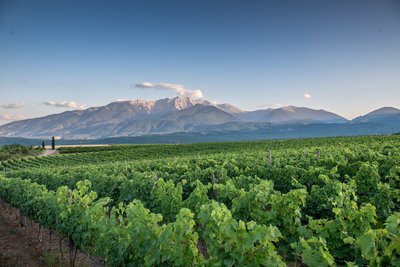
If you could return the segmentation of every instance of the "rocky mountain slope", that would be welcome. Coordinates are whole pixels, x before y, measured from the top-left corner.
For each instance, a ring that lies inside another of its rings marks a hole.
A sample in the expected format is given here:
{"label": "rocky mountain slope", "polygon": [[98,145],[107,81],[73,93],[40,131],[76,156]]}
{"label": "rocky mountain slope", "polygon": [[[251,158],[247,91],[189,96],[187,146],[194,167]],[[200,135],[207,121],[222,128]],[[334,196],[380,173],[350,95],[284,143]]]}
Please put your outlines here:
{"label": "rocky mountain slope", "polygon": [[392,108],[384,108],[357,118],[350,122],[339,115],[323,110],[315,110],[310,108],[289,106],[276,109],[268,109],[252,111],[244,111],[229,104],[217,104],[206,100],[183,97],[177,97],[172,99],[167,98],[154,101],[141,100],[121,101],[111,103],[105,106],[93,107],[83,110],[68,111],[39,118],[17,121],[0,126],[0,136],[9,137],[42,138],[48,138],[52,136],[58,136],[65,139],[91,139],[122,136],[137,136],[153,134],[169,134],[181,132],[201,132],[214,131],[218,132],[231,131],[253,131],[263,127],[268,123],[272,125],[348,124],[371,123],[379,124],[384,123],[400,122],[400,110]]}

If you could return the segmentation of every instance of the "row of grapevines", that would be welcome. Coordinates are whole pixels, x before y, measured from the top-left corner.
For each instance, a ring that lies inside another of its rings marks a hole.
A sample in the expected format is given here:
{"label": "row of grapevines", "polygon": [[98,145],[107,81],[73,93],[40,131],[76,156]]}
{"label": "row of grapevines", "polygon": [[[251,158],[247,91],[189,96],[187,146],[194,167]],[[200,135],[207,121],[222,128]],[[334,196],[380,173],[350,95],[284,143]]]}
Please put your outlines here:
{"label": "row of grapevines", "polygon": [[[14,170],[24,168],[35,168],[43,166],[67,166],[98,163],[103,163],[149,159],[157,159],[169,157],[185,157],[199,155],[221,154],[228,153],[263,153],[266,149],[289,152],[286,156],[295,158],[300,157],[306,161],[312,158],[315,160],[315,151],[320,151],[322,156],[326,158],[331,157],[334,163],[337,155],[337,151],[342,151],[347,154],[351,155],[354,150],[367,149],[371,149],[378,150],[382,153],[393,153],[399,155],[400,151],[398,144],[399,136],[375,136],[373,137],[351,137],[329,138],[285,140],[246,142],[206,143],[183,145],[139,145],[111,146],[103,148],[65,148],[66,152],[70,150],[79,152],[85,151],[82,153],[63,155],[59,155],[51,157],[29,158],[24,160],[19,160],[7,161],[0,164],[0,170]],[[365,157],[374,156],[367,153],[362,153]],[[294,156],[289,150],[297,151]],[[333,149],[333,154],[331,148],[336,148],[336,152]]]}
{"label": "row of grapevines", "polygon": [[[195,230],[194,214],[188,209],[182,208],[178,213],[174,222],[163,224],[161,215],[149,212],[140,201],[135,200],[126,205],[120,203],[111,210],[108,206],[110,199],[104,198],[98,199],[96,193],[90,190],[91,186],[90,181],[80,181],[73,191],[62,185],[56,192],[48,191],[45,187],[27,180],[0,178],[0,198],[18,208],[27,216],[45,226],[71,238],[76,245],[88,253],[102,257],[106,263],[112,266],[141,265],[149,266],[160,265],[188,266],[201,265],[216,265],[239,266],[253,264],[268,266],[284,266],[283,258],[276,252],[275,243],[282,236],[276,227],[259,225],[251,221],[247,223],[233,219],[226,207],[215,202],[201,206],[199,230],[202,234],[203,248],[200,244],[199,234]],[[199,252],[199,246],[205,250]]]}

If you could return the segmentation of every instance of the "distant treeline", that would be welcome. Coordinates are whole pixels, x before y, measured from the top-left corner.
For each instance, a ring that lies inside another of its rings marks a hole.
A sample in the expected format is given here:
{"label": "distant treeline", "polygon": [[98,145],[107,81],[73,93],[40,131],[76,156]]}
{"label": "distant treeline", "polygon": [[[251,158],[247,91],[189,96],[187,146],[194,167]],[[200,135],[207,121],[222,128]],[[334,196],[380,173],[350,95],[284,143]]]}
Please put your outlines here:
{"label": "distant treeline", "polygon": [[26,156],[35,156],[41,153],[42,149],[38,147],[26,146],[21,145],[17,144],[10,144],[12,145],[8,145],[2,146],[0,148],[0,161]]}

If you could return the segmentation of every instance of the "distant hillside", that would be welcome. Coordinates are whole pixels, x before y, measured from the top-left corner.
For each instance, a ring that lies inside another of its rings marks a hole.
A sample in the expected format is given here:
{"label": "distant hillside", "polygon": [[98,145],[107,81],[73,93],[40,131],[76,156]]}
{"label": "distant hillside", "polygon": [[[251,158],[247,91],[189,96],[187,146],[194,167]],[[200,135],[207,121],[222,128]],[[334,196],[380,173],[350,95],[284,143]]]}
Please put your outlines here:
{"label": "distant hillside", "polygon": [[226,139],[230,136],[243,136],[244,140],[256,138],[258,132],[263,131],[267,125],[271,128],[280,130],[276,134],[276,138],[288,138],[308,136],[324,136],[389,133],[397,130],[400,124],[400,110],[393,108],[387,107],[374,111],[350,121],[336,114],[323,110],[318,110],[302,107],[289,106],[276,109],[268,109],[252,111],[244,111],[229,104],[218,104],[202,99],[193,99],[185,97],[178,97],[171,99],[166,98],[155,101],[137,100],[115,102],[99,107],[93,107],[83,110],[68,111],[39,118],[18,121],[0,126],[0,136],[48,139],[52,136],[57,136],[62,139],[71,140],[101,139],[115,137],[129,137],[152,136],[166,135],[171,136],[175,134],[191,136],[189,139],[200,134],[215,132],[219,139]]}
{"label": "distant hillside", "polygon": [[392,107],[385,107],[371,112],[367,114],[356,118],[351,121],[354,123],[366,123],[368,122],[379,123],[387,125],[395,125],[393,126],[400,124],[400,110]]}
{"label": "distant hillside", "polygon": [[315,110],[307,108],[301,107],[288,106],[276,109],[257,110],[255,111],[243,113],[240,115],[245,121],[260,122],[271,122],[277,124],[290,124],[297,123],[301,124],[320,123],[346,123],[348,120],[336,114],[322,110]]}
{"label": "distant hillside", "polygon": [[[245,123],[246,127],[241,123],[227,123],[222,126],[222,130],[217,127],[214,130],[211,126],[207,131],[199,132],[181,132],[169,134],[164,134],[148,135],[129,137],[117,137],[83,140],[57,140],[56,145],[74,145],[97,144],[135,144],[184,143],[207,142],[232,141],[260,140],[271,139],[284,139],[299,138],[320,137],[343,136],[372,135],[389,134],[395,132],[400,132],[400,125],[396,127],[384,127],[380,124],[371,123],[349,124],[308,124],[286,125],[277,125],[266,128],[265,123]],[[11,144],[16,143],[24,145],[33,145],[37,146],[41,145],[43,139],[12,138],[6,137],[0,137],[0,145]],[[50,145],[50,139],[45,139],[46,144]]]}

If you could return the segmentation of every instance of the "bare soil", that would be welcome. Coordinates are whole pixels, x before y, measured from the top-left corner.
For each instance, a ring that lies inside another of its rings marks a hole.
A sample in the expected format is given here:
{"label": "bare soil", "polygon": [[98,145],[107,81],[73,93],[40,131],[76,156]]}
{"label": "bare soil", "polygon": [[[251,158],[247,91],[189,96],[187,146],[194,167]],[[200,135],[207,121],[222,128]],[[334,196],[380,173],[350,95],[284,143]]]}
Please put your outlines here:
{"label": "bare soil", "polygon": [[57,150],[48,149],[46,148],[41,156],[47,156],[57,154],[59,154],[59,151]]}
{"label": "bare soil", "polygon": [[[60,252],[60,236],[52,231],[51,238],[49,230],[42,227],[39,235],[39,225],[25,218],[25,226],[21,228],[19,217],[19,211],[0,201],[0,267],[37,266],[70,266],[69,259],[69,251],[67,239],[61,242],[61,246],[62,256]],[[78,250],[75,263],[75,266],[105,266],[96,258],[90,257]]]}

